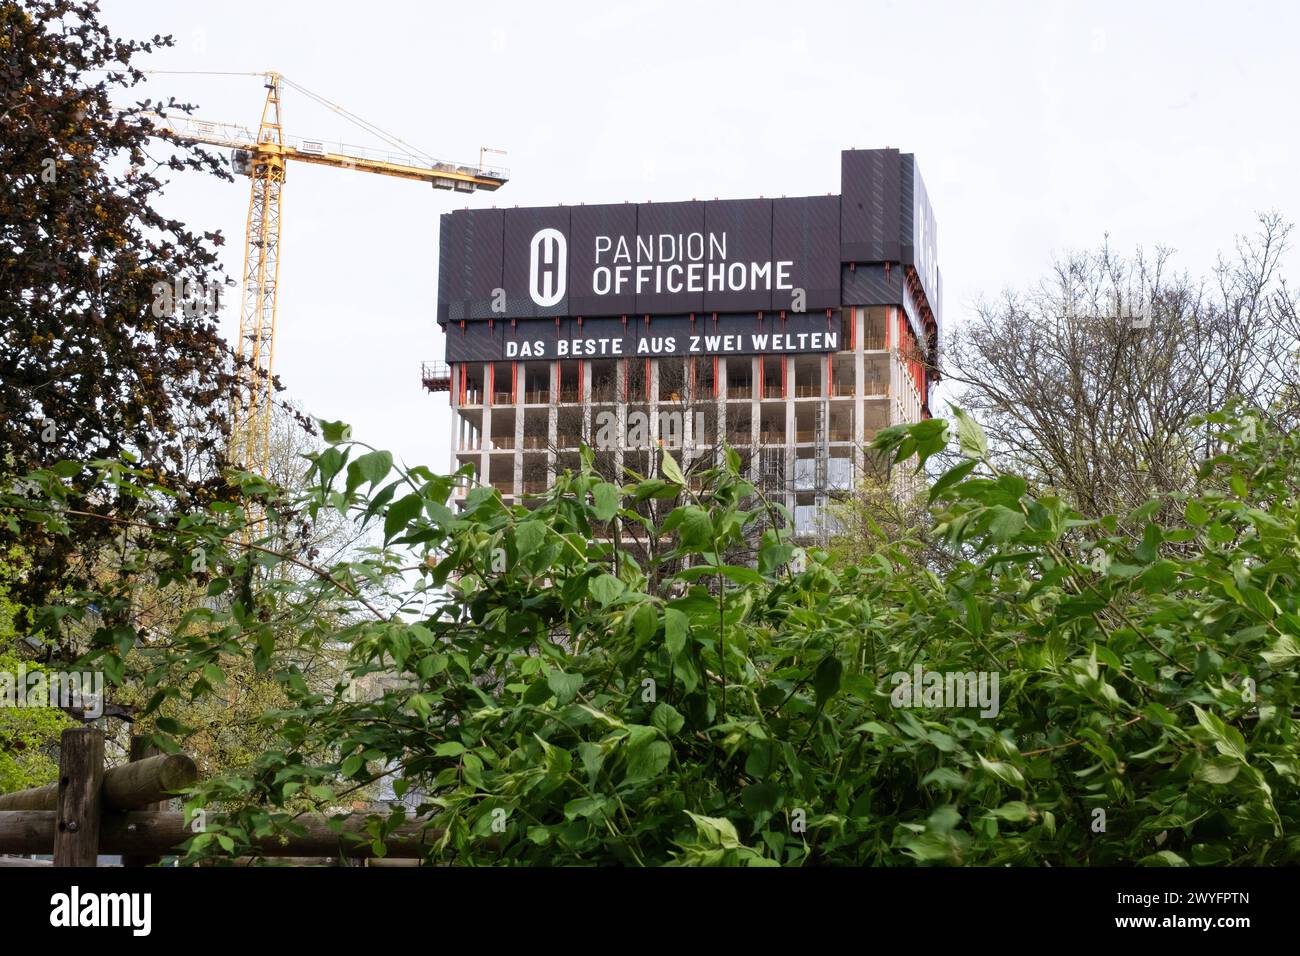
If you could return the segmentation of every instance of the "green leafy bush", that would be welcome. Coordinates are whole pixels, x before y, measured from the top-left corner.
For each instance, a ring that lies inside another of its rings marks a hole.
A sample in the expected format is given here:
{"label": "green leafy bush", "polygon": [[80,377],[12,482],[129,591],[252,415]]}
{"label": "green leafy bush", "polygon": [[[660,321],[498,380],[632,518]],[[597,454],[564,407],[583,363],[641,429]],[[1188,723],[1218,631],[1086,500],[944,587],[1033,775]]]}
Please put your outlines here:
{"label": "green leafy bush", "polygon": [[[287,559],[270,546],[241,547],[242,512],[230,508],[174,521],[159,507],[138,531],[160,586],[190,578],[193,548],[205,548],[210,602],[189,612],[169,640],[144,647],[130,625],[99,626],[90,659],[119,676],[129,653],[143,656],[156,707],[169,698],[204,694],[225,677],[221,661],[243,656],[281,681],[291,705],[266,715],[281,741],[246,768],[202,784],[191,804],[243,807],[190,844],[193,856],[247,852],[250,836],[292,827],[291,800],[337,810],[353,790],[387,775],[430,827],[429,859],[464,864],[984,865],[1255,864],[1294,862],[1300,854],[1300,763],[1294,718],[1300,639],[1297,599],[1299,441],[1226,414],[1212,417],[1226,452],[1203,466],[1196,494],[1092,522],[991,465],[979,426],[958,412],[957,435],[967,459],[935,480],[931,493],[937,536],[954,555],[945,573],[914,563],[902,546],[840,571],[769,529],[761,533],[756,567],[730,561],[773,510],[739,474],[735,455],[703,474],[698,494],[666,453],[657,476],[609,485],[584,466],[526,507],[505,505],[493,488],[472,488],[457,511],[450,496],[468,476],[440,476],[352,442],[343,425],[326,424],[327,448],[312,457],[309,493],[268,503],[270,516],[333,509],[382,528],[384,544],[321,568],[293,557],[305,577],[276,573]],[[346,647],[351,678],[383,681],[374,696],[316,693],[266,636],[294,620],[302,648]],[[917,706],[900,677],[922,673],[998,676],[996,706]],[[653,575],[611,545],[613,525],[672,538],[672,573]],[[48,500],[2,499],[11,520],[36,521],[73,534],[78,517],[56,510],[62,481],[52,472],[34,474]],[[948,442],[941,422],[886,430],[877,445],[900,460],[933,455]],[[147,477],[117,463],[95,465],[114,493],[156,498]],[[47,628],[84,618],[84,596],[43,609]],[[637,507],[652,498],[676,504],[658,528]],[[370,833],[377,847],[406,811],[374,817]],[[186,727],[158,720],[161,743],[182,746]],[[259,479],[243,476],[249,494],[273,494]]]}

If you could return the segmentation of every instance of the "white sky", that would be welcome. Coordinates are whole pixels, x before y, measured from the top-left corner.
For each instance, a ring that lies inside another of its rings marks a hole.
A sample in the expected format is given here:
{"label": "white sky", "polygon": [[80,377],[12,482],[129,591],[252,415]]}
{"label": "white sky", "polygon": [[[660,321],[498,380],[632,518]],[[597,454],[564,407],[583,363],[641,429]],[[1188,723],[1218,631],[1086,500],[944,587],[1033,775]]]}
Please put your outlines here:
{"label": "white sky", "polygon": [[[422,392],[418,363],[444,355],[435,320],[438,214],[457,207],[838,193],[840,149],[892,146],[916,154],[937,217],[947,323],[960,322],[977,298],[1038,279],[1055,253],[1098,244],[1106,232],[1120,249],[1161,244],[1178,249],[1178,265],[1200,272],[1267,208],[1300,218],[1294,53],[1300,7],[1292,3],[1144,2],[1016,3],[784,2],[387,3],[102,0],[102,19],[120,37],[173,34],[178,46],[138,62],[155,70],[277,71],[435,156],[476,160],[481,144],[502,148],[513,179],[496,194],[456,195],[404,181],[300,164],[290,169],[286,188],[275,367],[294,397],[320,417],[350,421],[359,438],[441,471],[449,465],[447,396]],[[239,278],[248,187],[186,174],[172,183],[160,206],[197,229],[221,229],[228,274]],[[195,102],[200,117],[254,125],[265,93],[258,77],[170,75],[151,79],[148,94]],[[378,145],[337,116],[290,90],[283,105],[286,134]],[[236,308],[226,310],[232,339]]]}

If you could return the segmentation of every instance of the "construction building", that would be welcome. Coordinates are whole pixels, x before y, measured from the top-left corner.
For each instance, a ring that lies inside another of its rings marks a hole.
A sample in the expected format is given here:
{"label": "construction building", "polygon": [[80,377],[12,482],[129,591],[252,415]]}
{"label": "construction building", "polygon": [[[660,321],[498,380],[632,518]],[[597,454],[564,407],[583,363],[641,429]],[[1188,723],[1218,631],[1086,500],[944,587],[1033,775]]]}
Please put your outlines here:
{"label": "construction building", "polygon": [[563,469],[577,469],[581,444],[601,452],[614,473],[655,474],[660,445],[670,448],[685,468],[702,458],[712,462],[722,441],[737,449],[758,486],[790,509],[798,537],[824,534],[827,498],[853,488],[867,468],[876,467],[867,446],[878,429],[927,417],[941,322],[941,288],[934,219],[914,157],[895,149],[844,151],[840,194],[814,197],[466,210],[441,216],[438,319],[446,334],[446,361],[423,365],[424,387],[448,394],[453,411],[452,468],[471,465],[476,477],[515,501],[545,491]]}

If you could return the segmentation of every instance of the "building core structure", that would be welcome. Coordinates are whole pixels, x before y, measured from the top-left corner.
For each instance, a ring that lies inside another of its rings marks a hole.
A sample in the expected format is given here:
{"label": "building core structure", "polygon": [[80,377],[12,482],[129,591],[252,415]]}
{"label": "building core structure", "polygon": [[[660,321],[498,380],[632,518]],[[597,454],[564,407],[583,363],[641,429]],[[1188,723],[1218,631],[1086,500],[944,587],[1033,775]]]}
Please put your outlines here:
{"label": "building core structure", "polygon": [[876,463],[868,447],[877,430],[928,417],[941,327],[942,288],[934,217],[914,156],[891,148],[842,152],[840,194],[808,197],[460,210],[441,216],[437,319],[446,334],[446,359],[422,366],[423,386],[449,395],[453,416],[451,460],[516,502],[545,491],[565,469],[577,470],[582,444],[604,454],[614,476],[656,474],[661,446],[670,449],[683,466],[714,460],[724,442],[738,451],[755,485],[790,509],[797,538],[816,538],[826,532],[828,499],[853,489]]}

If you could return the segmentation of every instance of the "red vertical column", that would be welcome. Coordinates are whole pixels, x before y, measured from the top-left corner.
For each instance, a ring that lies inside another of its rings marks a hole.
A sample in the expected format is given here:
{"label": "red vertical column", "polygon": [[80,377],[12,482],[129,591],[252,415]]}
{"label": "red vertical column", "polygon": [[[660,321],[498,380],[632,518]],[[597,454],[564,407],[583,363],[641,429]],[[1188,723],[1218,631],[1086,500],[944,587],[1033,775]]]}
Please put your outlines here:
{"label": "red vertical column", "polygon": [[518,399],[518,362],[511,362],[511,403],[515,405],[519,404]]}

